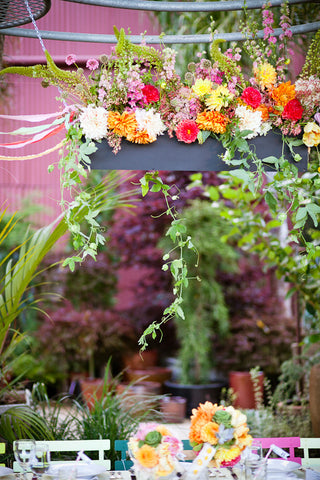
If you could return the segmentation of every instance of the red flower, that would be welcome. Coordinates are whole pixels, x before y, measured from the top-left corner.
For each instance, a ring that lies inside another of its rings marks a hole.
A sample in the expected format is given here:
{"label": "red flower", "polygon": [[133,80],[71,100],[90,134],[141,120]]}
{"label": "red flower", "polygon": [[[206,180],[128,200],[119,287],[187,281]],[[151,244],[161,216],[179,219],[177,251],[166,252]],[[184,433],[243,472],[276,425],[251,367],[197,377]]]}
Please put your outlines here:
{"label": "red flower", "polygon": [[142,88],[142,92],[144,96],[144,100],[146,104],[147,104],[158,101],[160,97],[159,92],[155,86],[148,84]]}
{"label": "red flower", "polygon": [[246,88],[245,88],[241,96],[241,99],[248,105],[255,109],[261,104],[261,96],[260,92],[256,89],[252,87],[248,87]]}
{"label": "red flower", "polygon": [[186,143],[190,143],[194,142],[197,138],[198,133],[199,129],[195,121],[189,120],[184,120],[179,123],[179,124],[176,129],[176,135],[178,140]]}
{"label": "red flower", "polygon": [[292,99],[286,104],[282,113],[282,118],[287,119],[292,121],[296,121],[300,120],[303,114],[303,108],[300,102],[296,99]]}

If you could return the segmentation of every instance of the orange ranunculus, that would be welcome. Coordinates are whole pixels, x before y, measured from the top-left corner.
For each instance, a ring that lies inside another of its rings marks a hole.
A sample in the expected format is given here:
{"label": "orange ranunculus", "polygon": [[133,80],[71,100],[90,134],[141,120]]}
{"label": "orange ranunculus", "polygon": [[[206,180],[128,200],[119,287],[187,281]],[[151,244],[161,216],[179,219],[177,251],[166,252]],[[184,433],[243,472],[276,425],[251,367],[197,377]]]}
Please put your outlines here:
{"label": "orange ranunculus", "polygon": [[110,111],[108,117],[108,127],[116,134],[120,136],[126,137],[136,130],[138,126],[134,113],[124,112],[121,114],[118,112],[114,112]]}
{"label": "orange ranunculus", "polygon": [[145,444],[137,451],[136,456],[137,461],[144,467],[148,468],[152,468],[159,464],[159,458],[154,448],[150,446]]}
{"label": "orange ranunculus", "polygon": [[171,432],[163,425],[158,425],[156,429],[157,431],[161,433],[162,436],[172,436]]}
{"label": "orange ranunculus", "polygon": [[288,82],[282,83],[277,87],[272,90],[271,95],[272,97],[275,101],[278,106],[280,106],[285,107],[285,106],[289,101],[294,99],[295,97],[295,87],[294,83],[293,86],[289,80]]}
{"label": "orange ranunculus", "polygon": [[150,137],[146,130],[141,130],[135,129],[137,130],[132,131],[126,135],[126,137],[129,142],[141,144],[148,144],[154,142],[156,139],[156,137]]}
{"label": "orange ranunculus", "polygon": [[237,438],[236,439],[236,443],[239,447],[241,451],[245,449],[246,447],[251,445],[253,440],[251,435],[244,435]]}
{"label": "orange ranunculus", "polygon": [[208,130],[218,134],[226,132],[226,127],[229,121],[228,118],[219,112],[213,111],[206,111],[198,114],[196,121],[200,130]]}
{"label": "orange ranunculus", "polygon": [[218,442],[218,438],[217,440],[216,434],[219,430],[219,425],[216,423],[211,421],[204,425],[201,431],[201,435],[203,440],[203,442],[207,442],[211,444],[212,445],[216,445]]}

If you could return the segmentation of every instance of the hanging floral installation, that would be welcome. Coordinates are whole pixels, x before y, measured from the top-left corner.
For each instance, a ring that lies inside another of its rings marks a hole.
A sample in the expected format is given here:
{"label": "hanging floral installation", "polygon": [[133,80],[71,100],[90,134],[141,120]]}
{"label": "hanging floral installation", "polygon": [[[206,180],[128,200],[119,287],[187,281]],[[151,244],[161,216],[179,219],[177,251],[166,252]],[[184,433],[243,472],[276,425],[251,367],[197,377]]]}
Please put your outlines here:
{"label": "hanging floral installation", "polygon": [[[7,67],[0,74],[16,74],[42,79],[43,87],[54,86],[59,89],[62,108],[58,113],[47,115],[46,119],[54,118],[53,122],[44,126],[22,128],[10,133],[14,135],[30,135],[30,140],[0,144],[3,149],[14,149],[37,142],[64,129],[66,138],[55,147],[60,150],[61,192],[68,188],[72,193],[74,203],[86,205],[87,197],[81,187],[91,168],[91,155],[97,151],[101,142],[106,142],[114,157],[114,169],[117,169],[117,156],[125,142],[138,145],[156,144],[165,135],[174,141],[186,145],[198,144],[200,148],[210,138],[224,146],[220,157],[227,169],[233,168],[230,175],[239,179],[252,192],[260,191],[263,185],[265,198],[272,211],[276,213],[279,199],[277,192],[288,202],[288,210],[296,211],[295,228],[302,228],[310,215],[316,226],[320,208],[317,201],[316,184],[318,178],[320,131],[320,68],[319,53],[320,31],[316,34],[310,46],[303,69],[295,83],[291,82],[288,70],[293,53],[288,46],[292,37],[288,7],[285,2],[281,8],[280,26],[283,31],[277,39],[275,32],[275,22],[272,11],[267,4],[262,7],[263,40],[257,35],[258,26],[247,21],[243,23],[242,31],[246,39],[243,43],[233,45],[222,53],[220,39],[212,40],[209,59],[202,51],[187,67],[184,75],[179,75],[175,68],[176,50],[166,47],[156,49],[145,45],[143,37],[140,45],[133,45],[123,29],[113,28],[118,42],[110,55],[102,55],[99,59],[89,58],[86,64],[87,72],[77,66],[75,55],[69,54],[66,58],[67,70],[57,67],[49,53],[45,51],[47,64],[24,67]],[[182,248],[194,248],[174,210],[170,205],[170,186],[164,185],[157,172],[146,172],[141,181],[142,192],[145,196],[149,190],[163,191],[168,205],[167,214],[172,215],[172,226],[169,233],[180,253],[179,259],[169,260],[163,268],[170,268],[175,280],[174,292],[177,298],[164,315],[164,321],[177,314],[182,316],[182,289],[187,286],[187,269],[182,257]],[[88,209],[89,234],[83,234],[78,220],[68,212],[69,203],[62,196],[62,204],[75,249],[82,251],[75,260],[81,262],[86,255],[96,256],[98,246],[104,241],[96,219],[97,213]],[[309,168],[312,185],[307,198],[300,199],[298,167],[301,156],[296,149],[301,146],[315,153],[315,160]],[[250,143],[252,139],[267,136],[277,131],[283,146],[278,157],[266,151],[261,155]],[[281,181],[265,183],[266,167],[284,176]],[[17,116],[15,120],[37,122],[35,117]],[[247,67],[242,61],[244,52],[250,57],[251,66]],[[155,333],[153,325],[148,333]],[[216,39],[218,32],[212,32]]]}

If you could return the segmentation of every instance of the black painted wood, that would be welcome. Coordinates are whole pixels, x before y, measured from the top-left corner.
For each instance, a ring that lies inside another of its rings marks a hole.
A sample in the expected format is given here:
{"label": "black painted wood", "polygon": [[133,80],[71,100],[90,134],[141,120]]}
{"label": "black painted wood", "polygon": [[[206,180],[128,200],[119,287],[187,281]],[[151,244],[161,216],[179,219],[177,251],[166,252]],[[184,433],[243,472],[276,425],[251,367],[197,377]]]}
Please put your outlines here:
{"label": "black painted wood", "polygon": [[[210,137],[201,146],[197,142],[190,144],[186,144],[166,135],[161,135],[153,143],[145,145],[133,144],[123,139],[120,150],[115,156],[105,139],[97,144],[98,150],[90,156],[92,169],[113,170],[152,170],[197,171],[224,171],[233,169],[238,167],[227,166],[220,156],[225,151],[220,142]],[[271,132],[266,136],[256,137],[248,142],[255,149],[260,159],[270,156],[280,157],[283,146],[281,134],[276,132]],[[287,146],[285,146],[284,151],[286,158],[295,163],[299,171],[306,171],[308,166],[308,149],[304,146],[295,147],[294,151],[302,156],[301,162],[295,162]],[[275,169],[267,164],[265,170],[270,171]]]}

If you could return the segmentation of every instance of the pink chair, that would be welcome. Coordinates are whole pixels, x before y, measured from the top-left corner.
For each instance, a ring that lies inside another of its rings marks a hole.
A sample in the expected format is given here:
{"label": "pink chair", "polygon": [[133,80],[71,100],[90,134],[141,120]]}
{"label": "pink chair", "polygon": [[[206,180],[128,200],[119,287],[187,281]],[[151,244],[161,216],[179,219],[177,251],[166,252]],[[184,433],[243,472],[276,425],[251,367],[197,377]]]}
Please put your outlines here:
{"label": "pink chair", "polygon": [[[255,436],[255,440],[260,441],[263,449],[269,449],[272,444],[273,444],[287,451],[289,450],[289,455],[286,460],[297,462],[301,465],[301,458],[295,456],[294,448],[300,448],[300,437],[290,437],[256,438]],[[264,454],[268,453],[264,451]]]}

